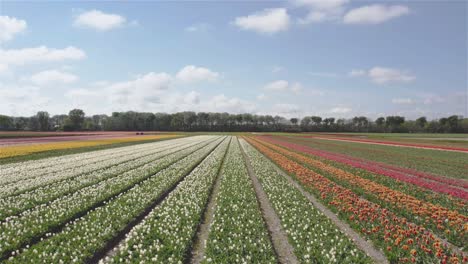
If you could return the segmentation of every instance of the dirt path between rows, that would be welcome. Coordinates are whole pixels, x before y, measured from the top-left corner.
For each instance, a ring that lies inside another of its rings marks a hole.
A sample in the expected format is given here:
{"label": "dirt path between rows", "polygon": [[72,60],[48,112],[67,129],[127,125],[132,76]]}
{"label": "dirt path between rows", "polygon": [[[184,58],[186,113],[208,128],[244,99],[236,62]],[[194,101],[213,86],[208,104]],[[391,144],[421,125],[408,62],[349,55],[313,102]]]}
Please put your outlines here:
{"label": "dirt path between rows", "polygon": [[358,248],[365,252],[369,256],[370,256],[375,263],[389,263],[383,252],[375,248],[371,242],[366,240],[362,237],[356,232],[346,223],[340,220],[337,215],[328,209],[311,194],[305,190],[302,186],[287,174],[283,171],[275,164],[271,162],[272,164],[279,173],[288,180],[288,182],[296,188],[320,211],[326,216],[345,234],[356,244]]}
{"label": "dirt path between rows", "polygon": [[253,185],[262,213],[264,219],[270,234],[271,240],[276,253],[278,257],[280,263],[294,264],[299,263],[296,256],[295,256],[293,248],[289,242],[286,232],[282,228],[280,220],[278,216],[274,210],[263,189],[251,166],[250,162],[244,151],[242,145],[240,145],[241,149],[249,175],[252,181]]}
{"label": "dirt path between rows", "polygon": [[[220,190],[222,177],[222,168],[224,164],[226,157],[224,157],[223,161],[219,170],[217,178],[214,185],[204,214],[203,219],[199,227],[197,232],[195,241],[192,248],[191,253],[190,263],[197,264],[201,263],[203,261],[206,249],[206,243],[209,237],[210,229],[214,218],[214,214],[216,210],[217,199],[216,199]],[[229,149],[226,150],[229,151]]]}

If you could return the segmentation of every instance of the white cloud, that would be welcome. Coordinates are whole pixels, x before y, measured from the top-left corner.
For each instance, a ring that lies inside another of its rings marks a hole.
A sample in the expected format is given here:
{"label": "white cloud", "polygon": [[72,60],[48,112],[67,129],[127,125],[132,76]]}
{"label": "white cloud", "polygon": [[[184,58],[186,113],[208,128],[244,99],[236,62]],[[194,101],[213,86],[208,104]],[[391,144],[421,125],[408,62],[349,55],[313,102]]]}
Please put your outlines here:
{"label": "white cloud", "polygon": [[340,114],[344,114],[348,113],[352,111],[352,109],[347,107],[335,107],[329,110],[331,111],[328,112],[333,113]]}
{"label": "white cloud", "polygon": [[195,65],[188,65],[183,68],[178,72],[176,76],[178,80],[180,80],[184,82],[189,82],[210,81],[214,81],[218,79],[219,75],[219,73],[211,70],[207,68],[194,66]]}
{"label": "white cloud", "polygon": [[381,84],[392,82],[410,82],[414,80],[415,76],[409,74],[403,71],[396,69],[380,67],[375,67],[371,69],[370,69],[368,73],[369,77],[376,83]]}
{"label": "white cloud", "polygon": [[281,104],[276,104],[274,107],[274,108],[278,113],[283,115],[288,116],[295,114],[300,114],[301,112],[300,107],[296,105],[292,104],[283,103]]}
{"label": "white cloud", "polygon": [[262,100],[260,101],[265,100],[267,99],[267,96],[266,95],[262,93],[262,94],[257,95],[256,99],[257,97],[257,100]]}
{"label": "white cloud", "polygon": [[[428,93],[426,94],[421,94],[420,97],[422,97],[423,101],[423,104],[427,105],[431,105],[436,104],[443,103],[447,101],[447,99],[439,95],[435,94]],[[460,95],[462,96],[458,96],[458,98],[462,98],[467,95]]]}
{"label": "white cloud", "polygon": [[0,64],[0,74],[7,72],[9,68],[7,64]]}
{"label": "white cloud", "polygon": [[200,32],[205,32],[209,31],[212,27],[210,24],[204,23],[198,23],[189,26],[184,29],[187,32],[193,32],[191,33]]}
{"label": "white cloud", "polygon": [[332,10],[340,7],[349,2],[349,0],[294,0],[293,3],[298,6],[303,6],[314,9],[321,10]]}
{"label": "white cloud", "polygon": [[205,109],[208,111],[218,112],[239,113],[251,113],[256,110],[255,104],[238,98],[231,98],[227,97],[223,94],[215,96],[208,101],[203,109]]}
{"label": "white cloud", "polygon": [[278,80],[273,82],[272,82],[265,85],[264,88],[265,90],[270,91],[286,91],[289,89],[289,85],[288,81],[282,80]]}
{"label": "white cloud", "polygon": [[47,70],[35,74],[31,76],[31,81],[36,84],[39,85],[43,85],[53,83],[70,83],[74,82],[79,79],[78,78],[77,76],[70,73],[65,72],[56,70]]}
{"label": "white cloud", "polygon": [[348,75],[352,77],[356,77],[365,76],[369,77],[372,81],[378,84],[383,84],[393,82],[410,82],[417,78],[406,71],[403,71],[398,69],[382,67],[376,66],[367,71],[365,70],[352,70]]}
{"label": "white cloud", "polygon": [[0,85],[0,113],[9,115],[18,116],[29,116],[34,115],[37,111],[47,109],[51,101],[50,98],[41,95],[39,87],[29,86],[5,85]]}
{"label": "white cloud", "polygon": [[297,82],[295,83],[290,87],[291,91],[297,94],[298,94],[302,91],[303,87],[302,84],[301,84]]}
{"label": "white cloud", "polygon": [[186,104],[199,104],[200,102],[200,94],[198,92],[192,91],[185,95],[185,96],[183,100]]}
{"label": "white cloud", "polygon": [[21,65],[33,63],[53,62],[67,60],[79,60],[85,58],[86,56],[85,52],[82,50],[72,46],[62,49],[51,49],[44,46],[34,48],[12,49],[8,50],[0,49],[0,64]]}
{"label": "white cloud", "polygon": [[298,24],[306,24],[322,22],[327,21],[338,21],[341,17],[344,9],[344,5],[350,1],[347,0],[297,0],[292,2],[297,6],[309,8],[308,14],[304,18],[300,18],[297,20]]}
{"label": "white cloud", "polygon": [[8,41],[12,39],[13,39],[14,35],[15,35],[26,30],[27,26],[27,24],[25,20],[18,19],[13,17],[5,16],[0,16],[0,43]]}
{"label": "white cloud", "polygon": [[307,24],[321,22],[325,21],[329,19],[329,17],[326,12],[318,11],[310,11],[305,18],[299,18],[298,21],[299,24]]}
{"label": "white cloud", "polygon": [[73,98],[76,97],[86,97],[99,96],[99,92],[86,89],[82,88],[78,88],[80,89],[74,89],[69,91],[64,95],[67,97]]}
{"label": "white cloud", "polygon": [[353,9],[349,11],[344,15],[343,20],[344,24],[378,24],[389,20],[395,18],[405,15],[409,14],[410,10],[407,6],[399,5],[388,6],[379,4],[372,5],[364,6],[357,8]]}
{"label": "white cloud", "polygon": [[410,98],[394,98],[393,100],[392,98],[392,103],[395,104],[412,104],[415,102]]}
{"label": "white cloud", "polygon": [[[112,83],[106,82],[93,83],[89,87],[74,89],[66,93],[66,96],[73,101],[72,107],[81,107],[85,109],[90,109],[90,112],[100,113],[98,112],[125,111],[131,110],[138,111],[152,111],[160,105],[162,101],[169,99],[168,92],[171,86],[173,78],[168,74],[163,72],[159,73],[150,72],[146,74],[137,76],[132,80]],[[190,101],[195,102],[197,95],[189,93],[186,97],[179,100],[175,100],[172,104],[173,105],[182,101]],[[163,112],[168,109],[162,109]]]}
{"label": "white cloud", "polygon": [[288,81],[284,80],[278,80],[267,84],[262,88],[267,91],[282,92],[290,91],[296,93],[296,94],[300,93],[303,89],[303,87],[301,83],[297,82],[290,84]]}
{"label": "white cloud", "polygon": [[133,80],[125,82],[119,82],[108,86],[107,91],[111,93],[111,98],[117,102],[122,101],[130,101],[133,99],[137,99],[134,101],[148,101],[157,100],[156,96],[160,94],[161,91],[168,89],[173,77],[166,73],[157,73],[151,72],[144,75],[137,76],[137,78]]}
{"label": "white cloud", "polygon": [[285,8],[273,8],[271,9],[265,9],[262,11],[246,16],[242,17],[238,17],[234,20],[234,24],[242,29],[247,30],[255,31],[261,33],[272,34],[277,32],[284,31],[288,29],[290,24],[290,18]]}
{"label": "white cloud", "polygon": [[74,25],[78,27],[86,27],[101,31],[106,31],[123,26],[126,23],[127,19],[121,15],[115,14],[105,13],[101,11],[97,10],[92,10],[79,14],[74,21]]}

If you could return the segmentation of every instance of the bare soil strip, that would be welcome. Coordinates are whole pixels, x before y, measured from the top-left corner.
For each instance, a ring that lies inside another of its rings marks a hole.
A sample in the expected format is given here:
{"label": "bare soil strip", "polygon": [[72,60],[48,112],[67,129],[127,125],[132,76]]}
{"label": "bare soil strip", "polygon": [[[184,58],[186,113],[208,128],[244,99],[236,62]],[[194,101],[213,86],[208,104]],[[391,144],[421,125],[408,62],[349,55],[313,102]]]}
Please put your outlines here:
{"label": "bare soil strip", "polygon": [[286,232],[282,229],[281,222],[278,216],[274,210],[265,193],[258,179],[254,173],[249,160],[244,151],[242,145],[240,145],[243,157],[256,194],[262,213],[264,219],[268,229],[274,249],[278,257],[280,263],[294,264],[299,263],[296,256],[295,256],[293,248],[289,242]]}
{"label": "bare soil strip", "polygon": [[389,263],[383,252],[375,248],[371,242],[364,239],[356,232],[346,223],[341,221],[338,216],[328,209],[311,194],[309,192],[305,191],[303,187],[297,182],[273,163],[273,165],[277,171],[285,177],[288,181],[291,184],[299,190],[314,206],[326,216],[345,234],[356,244],[359,249],[363,250],[366,254],[372,258],[375,263]]}
{"label": "bare soil strip", "polygon": [[[197,264],[201,263],[204,257],[206,249],[206,242],[208,239],[216,208],[216,198],[220,190],[222,174],[221,173],[226,157],[224,157],[221,165],[214,185],[207,205],[204,214],[203,219],[198,228],[197,232],[192,248],[190,255],[190,263]],[[227,155],[227,151],[229,151],[229,146],[228,148],[225,155]]]}

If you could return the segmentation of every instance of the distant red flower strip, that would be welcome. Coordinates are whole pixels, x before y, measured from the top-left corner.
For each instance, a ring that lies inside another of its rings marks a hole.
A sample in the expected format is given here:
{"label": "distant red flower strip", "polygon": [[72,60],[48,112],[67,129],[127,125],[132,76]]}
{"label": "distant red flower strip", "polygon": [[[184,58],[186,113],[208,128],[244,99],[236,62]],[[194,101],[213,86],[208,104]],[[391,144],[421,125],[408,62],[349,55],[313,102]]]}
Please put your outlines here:
{"label": "distant red flower strip", "polygon": [[[436,175],[424,172],[419,171],[412,169],[399,167],[383,163],[366,160],[350,156],[343,154],[332,152],[323,151],[323,152],[340,157],[349,159],[363,163],[372,163],[390,170],[398,171],[412,176],[425,178],[455,186],[457,187],[468,188],[468,181],[459,179],[449,178],[440,175]],[[381,150],[360,148],[353,146],[349,148],[360,150],[358,151],[377,152],[381,154],[393,156],[398,156],[393,153],[387,153]],[[327,145],[340,146],[330,141],[326,143],[320,142],[316,144],[327,146]],[[427,157],[414,157],[420,159],[427,159]],[[279,136],[279,138],[283,138],[287,140],[288,138],[284,136]],[[468,165],[465,164],[464,167],[468,169]],[[454,166],[453,162],[449,165]]]}
{"label": "distant red flower strip", "polygon": [[409,147],[413,147],[429,149],[442,150],[448,150],[466,152],[468,153],[468,149],[464,148],[453,147],[445,146],[430,145],[418,144],[405,143],[388,141],[371,140],[365,139],[343,138],[327,137],[305,136],[304,136],[300,136],[302,137],[309,138],[321,138],[326,139],[343,141],[358,142],[370,143],[381,144],[392,145],[396,146]]}
{"label": "distant red flower strip", "polygon": [[268,136],[261,136],[262,140],[277,144],[298,151],[310,154],[346,164],[358,168],[390,177],[399,180],[413,184],[441,193],[448,194],[468,201],[468,192],[458,188],[442,183],[433,181],[429,181],[426,179],[413,177],[397,171],[389,170],[380,166],[380,164],[373,162],[365,162],[353,160],[345,155],[338,155],[318,150],[313,149],[309,147],[296,144],[275,139]]}

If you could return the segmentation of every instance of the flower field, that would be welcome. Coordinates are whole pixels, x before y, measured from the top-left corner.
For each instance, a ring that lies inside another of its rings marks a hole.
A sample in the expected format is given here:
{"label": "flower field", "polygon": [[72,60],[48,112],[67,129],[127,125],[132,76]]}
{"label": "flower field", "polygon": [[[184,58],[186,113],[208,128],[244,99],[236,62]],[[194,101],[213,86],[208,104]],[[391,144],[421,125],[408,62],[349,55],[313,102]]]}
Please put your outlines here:
{"label": "flower field", "polygon": [[[338,151],[338,147],[318,148],[303,139],[272,135],[246,135],[241,137],[222,135],[201,135],[175,138],[160,134],[159,141],[0,165],[0,263],[467,263],[468,225],[468,194],[466,178],[442,174],[435,170],[430,172],[373,159]],[[447,156],[418,156],[441,162]],[[376,145],[374,151],[383,157],[382,148],[391,146]],[[459,157],[457,166],[468,166]],[[397,153],[389,151],[392,161]],[[417,150],[432,153],[439,150]]]}
{"label": "flower field", "polygon": [[33,153],[41,152],[53,150],[58,150],[78,148],[106,145],[121,143],[136,142],[140,141],[164,139],[178,137],[175,135],[147,135],[149,136],[127,137],[116,138],[93,140],[85,140],[64,142],[60,142],[36,144],[5,146],[0,147],[0,159],[3,158],[19,156],[25,155]]}

